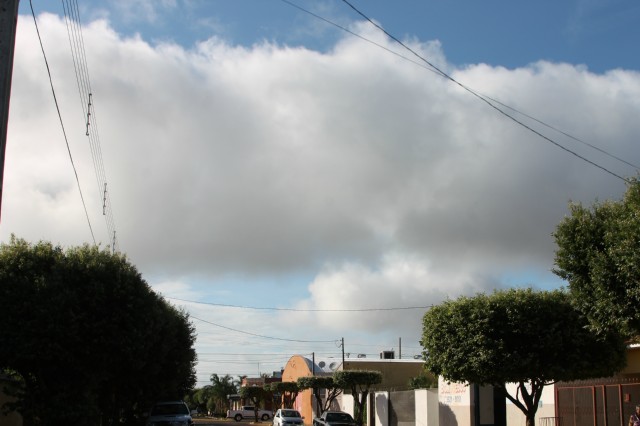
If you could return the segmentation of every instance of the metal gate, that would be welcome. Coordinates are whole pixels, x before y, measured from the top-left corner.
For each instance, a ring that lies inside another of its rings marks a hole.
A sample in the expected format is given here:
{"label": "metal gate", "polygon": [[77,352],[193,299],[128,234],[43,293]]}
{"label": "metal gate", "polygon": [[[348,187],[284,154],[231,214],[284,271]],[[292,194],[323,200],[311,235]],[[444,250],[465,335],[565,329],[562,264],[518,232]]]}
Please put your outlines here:
{"label": "metal gate", "polygon": [[389,426],[415,426],[415,390],[408,390],[406,391],[399,391],[389,392]]}
{"label": "metal gate", "polygon": [[567,384],[556,384],[555,391],[556,413],[562,426],[627,426],[630,416],[634,413],[636,404],[640,404],[640,379],[634,378],[622,380],[603,382],[583,382]]}

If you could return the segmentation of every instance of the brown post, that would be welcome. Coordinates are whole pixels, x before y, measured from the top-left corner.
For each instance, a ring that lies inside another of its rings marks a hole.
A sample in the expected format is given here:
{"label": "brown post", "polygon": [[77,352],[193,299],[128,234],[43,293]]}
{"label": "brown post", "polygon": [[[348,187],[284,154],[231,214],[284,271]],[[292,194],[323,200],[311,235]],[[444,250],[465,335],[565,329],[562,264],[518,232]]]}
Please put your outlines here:
{"label": "brown post", "polygon": [[625,426],[625,422],[623,410],[623,398],[622,385],[618,383],[618,392],[619,410],[620,424]]}
{"label": "brown post", "polygon": [[606,385],[603,384],[601,387],[602,387],[602,392],[603,398],[602,396],[604,419],[603,426],[608,426],[608,420],[607,409],[608,407],[606,393]]}
{"label": "brown post", "polygon": [[0,105],[0,120],[2,120],[0,127],[0,215],[1,213],[3,181],[5,158],[5,150],[6,146],[9,111],[14,52],[19,0],[0,0],[0,96],[1,100]]}
{"label": "brown post", "polygon": [[596,390],[596,386],[591,386],[592,394],[592,405],[593,425],[595,426],[598,424],[597,419],[597,403]]}

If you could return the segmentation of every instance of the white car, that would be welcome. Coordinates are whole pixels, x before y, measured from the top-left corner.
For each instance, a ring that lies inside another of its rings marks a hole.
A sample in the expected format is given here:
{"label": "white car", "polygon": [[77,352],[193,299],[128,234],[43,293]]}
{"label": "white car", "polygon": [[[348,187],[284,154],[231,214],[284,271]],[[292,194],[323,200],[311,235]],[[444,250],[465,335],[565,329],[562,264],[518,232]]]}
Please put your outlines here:
{"label": "white car", "polygon": [[299,425],[303,425],[303,418],[297,410],[291,409],[278,409],[273,419],[273,426],[282,426]]}

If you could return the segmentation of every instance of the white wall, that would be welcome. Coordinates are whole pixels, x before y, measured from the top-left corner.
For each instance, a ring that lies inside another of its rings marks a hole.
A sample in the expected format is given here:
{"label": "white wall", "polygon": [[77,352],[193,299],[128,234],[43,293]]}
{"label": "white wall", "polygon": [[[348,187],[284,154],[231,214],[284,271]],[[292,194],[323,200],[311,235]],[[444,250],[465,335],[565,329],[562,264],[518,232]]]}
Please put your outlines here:
{"label": "white wall", "polygon": [[[438,389],[420,389],[415,391],[415,420],[414,424],[417,426],[439,426],[439,414]],[[376,426],[388,426],[390,414],[389,409],[389,392],[381,392],[374,392],[375,408],[375,422]],[[372,408],[368,406],[368,412]]]}
{"label": "white wall", "polygon": [[[542,417],[555,417],[555,409],[554,386],[550,385],[544,388],[538,407],[538,409],[535,417],[537,426],[541,424],[540,419]],[[526,419],[521,410],[510,401],[507,400],[506,410],[507,412],[507,426],[526,426]],[[517,388],[515,384],[507,384],[507,391],[513,396],[515,396]]]}
{"label": "white wall", "polygon": [[[473,390],[469,385],[454,383],[449,384],[439,377],[439,426],[474,426],[472,400]],[[554,387],[551,385],[544,387],[536,415],[536,424],[541,425],[540,418],[555,416]],[[494,417],[491,387],[480,387],[478,396],[480,404],[480,424],[492,424]],[[506,404],[506,417],[507,426],[526,426],[526,419],[521,410],[507,399]],[[507,384],[507,391],[515,397],[517,388],[515,384]]]}
{"label": "white wall", "polygon": [[[389,392],[374,392],[375,408],[375,414],[374,412],[376,426],[389,426]],[[370,412],[370,406],[367,412]]]}
{"label": "white wall", "polygon": [[448,383],[439,376],[438,390],[439,416],[439,426],[469,426],[473,425],[473,414],[471,402],[471,388],[468,384],[454,383]]}
{"label": "white wall", "polygon": [[345,412],[348,413],[353,416],[354,414],[354,400],[352,395],[350,394],[344,394],[344,392],[341,396],[339,403],[340,405],[340,410]]}
{"label": "white wall", "polygon": [[420,389],[415,391],[415,426],[439,426],[439,412],[438,393],[438,389]]}

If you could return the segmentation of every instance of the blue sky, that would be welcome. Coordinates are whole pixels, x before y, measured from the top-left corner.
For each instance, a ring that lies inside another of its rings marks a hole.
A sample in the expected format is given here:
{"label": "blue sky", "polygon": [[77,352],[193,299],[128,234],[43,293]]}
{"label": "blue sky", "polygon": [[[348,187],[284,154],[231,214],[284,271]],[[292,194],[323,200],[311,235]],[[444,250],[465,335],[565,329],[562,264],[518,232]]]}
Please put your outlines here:
{"label": "blue sky", "polygon": [[[345,337],[345,352],[375,354],[401,345],[404,357],[419,354],[420,322],[425,309],[445,299],[512,286],[554,288],[563,284],[553,274],[553,229],[567,212],[568,203],[620,198],[626,189],[622,178],[637,175],[640,103],[639,3],[629,1],[519,2],[353,2],[354,6],[457,81],[507,106],[496,105],[536,132],[519,125],[467,91],[415,63],[417,59],[341,1],[221,0],[78,1],[87,61],[91,77],[94,129],[98,129],[119,245],[153,288],[190,312],[198,332],[198,383],[203,386],[211,373],[254,376],[281,368],[293,353],[340,356],[339,339]],[[79,96],[62,6],[58,2],[33,3],[87,210],[85,215],[63,137],[28,2],[23,0],[17,35],[0,239],[7,242],[11,234],[33,241],[44,239],[67,246],[91,242],[87,214],[100,244],[109,244],[92,158],[86,142],[86,117]],[[314,17],[291,3],[333,23]]]}
{"label": "blue sky", "polygon": [[[514,68],[542,60],[586,65],[591,71],[600,72],[616,68],[639,69],[640,59],[635,53],[640,35],[636,24],[640,18],[639,2],[624,0],[590,0],[522,2],[494,1],[484,2],[470,1],[454,2],[441,0],[424,2],[403,0],[391,3],[383,0],[351,1],[353,6],[397,37],[440,41],[449,61],[457,65],[484,63]],[[150,42],[172,41],[186,47],[215,35],[233,44],[248,46],[265,40],[279,44],[324,50],[330,48],[337,39],[344,36],[339,28],[319,18],[344,27],[363,18],[347,4],[341,1],[225,0],[182,0],[129,2],[109,1],[78,1],[82,20],[105,16],[119,33],[127,35],[138,34]],[[51,10],[61,14],[61,4],[38,4],[33,5],[37,11]],[[29,2],[23,1],[20,8],[23,13],[29,13]]]}

